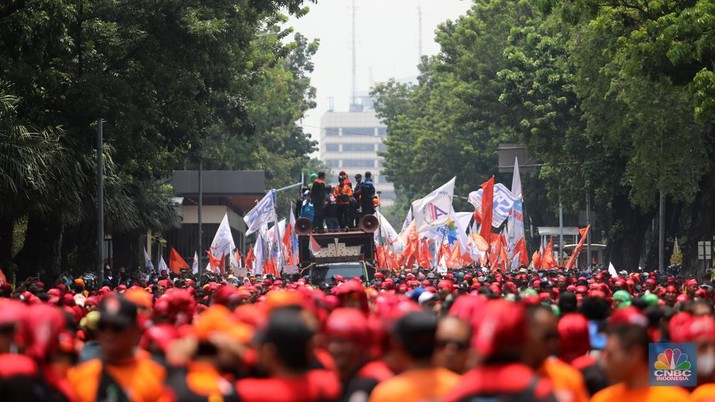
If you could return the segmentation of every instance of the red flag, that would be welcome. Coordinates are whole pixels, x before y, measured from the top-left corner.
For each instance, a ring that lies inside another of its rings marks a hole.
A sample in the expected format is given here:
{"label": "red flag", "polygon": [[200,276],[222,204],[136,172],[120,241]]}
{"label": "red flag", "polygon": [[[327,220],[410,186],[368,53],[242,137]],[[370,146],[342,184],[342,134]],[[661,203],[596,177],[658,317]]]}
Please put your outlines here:
{"label": "red flag", "polygon": [[535,251],[532,256],[532,260],[533,266],[535,269],[540,269],[541,267],[541,256],[539,252],[540,251]]}
{"label": "red flag", "polygon": [[277,269],[275,260],[274,258],[270,258],[269,260],[265,262],[264,267],[264,275],[271,274],[276,277],[280,276],[279,275],[278,269]]}
{"label": "red flag", "polygon": [[428,269],[432,267],[432,262],[433,256],[429,249],[429,244],[427,239],[424,239],[421,246],[419,250],[418,261],[419,266],[423,268]]}
{"label": "red flag", "polygon": [[0,285],[6,284],[7,282],[7,278],[1,268],[0,270]]}
{"label": "red flag", "polygon": [[320,246],[314,238],[312,234],[312,232],[309,237],[309,246],[310,250],[313,254],[314,255],[320,252],[321,248]]}
{"label": "red flag", "polygon": [[253,247],[250,247],[247,253],[245,260],[245,265],[247,269],[252,269],[253,267],[253,263],[255,259],[254,253],[253,251]]}
{"label": "red flag", "polygon": [[209,259],[210,266],[213,272],[216,273],[223,273],[223,258],[214,256],[211,251],[207,251],[207,252]]}
{"label": "red flag", "polygon": [[169,260],[169,267],[171,271],[175,274],[179,274],[181,269],[184,268],[188,269],[189,266],[177,251],[171,246]]}
{"label": "red flag", "polygon": [[565,266],[567,269],[571,269],[574,265],[583,246],[587,237],[588,231],[591,229],[589,224],[585,229],[578,229],[581,237],[577,245]]}
{"label": "red flag", "polygon": [[525,242],[525,240],[522,236],[516,243],[514,253],[519,253],[519,264],[524,266],[528,266],[529,264],[529,260],[528,253]]}
{"label": "red flag", "polygon": [[463,263],[461,256],[461,252],[459,242],[456,242],[447,260],[447,264],[448,268],[454,268],[462,265]]}
{"label": "red flag", "polygon": [[482,222],[480,228],[480,234],[487,242],[491,244],[491,240],[493,211],[494,176],[480,186],[483,190],[482,199]]}
{"label": "red flag", "polygon": [[544,249],[544,254],[541,260],[541,269],[548,269],[556,267],[556,262],[554,258],[553,251],[553,237],[551,237],[547,246],[545,250]]}

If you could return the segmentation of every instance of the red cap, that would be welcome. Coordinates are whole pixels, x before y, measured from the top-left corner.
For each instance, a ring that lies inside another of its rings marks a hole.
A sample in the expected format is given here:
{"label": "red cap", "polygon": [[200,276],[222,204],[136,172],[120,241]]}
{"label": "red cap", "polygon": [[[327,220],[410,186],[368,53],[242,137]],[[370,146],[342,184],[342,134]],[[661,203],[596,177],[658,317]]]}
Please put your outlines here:
{"label": "red cap", "polygon": [[473,322],[476,330],[472,340],[472,345],[482,358],[486,359],[499,353],[523,345],[526,340],[527,334],[525,311],[523,305],[502,300],[493,300],[488,303],[481,317],[477,317]]}
{"label": "red cap", "polygon": [[632,306],[627,307],[615,310],[613,314],[610,318],[608,322],[609,326],[624,324],[640,326],[644,328],[648,326],[648,319],[640,310]]}
{"label": "red cap", "polygon": [[561,318],[558,323],[559,341],[559,357],[567,363],[571,363],[574,359],[587,353],[590,348],[590,342],[588,325],[588,321],[583,315],[576,313],[568,313]]}
{"label": "red cap", "polygon": [[325,332],[328,337],[333,337],[348,340],[356,343],[365,344],[369,343],[370,335],[367,318],[360,310],[353,308],[337,308],[328,317],[325,327]]}

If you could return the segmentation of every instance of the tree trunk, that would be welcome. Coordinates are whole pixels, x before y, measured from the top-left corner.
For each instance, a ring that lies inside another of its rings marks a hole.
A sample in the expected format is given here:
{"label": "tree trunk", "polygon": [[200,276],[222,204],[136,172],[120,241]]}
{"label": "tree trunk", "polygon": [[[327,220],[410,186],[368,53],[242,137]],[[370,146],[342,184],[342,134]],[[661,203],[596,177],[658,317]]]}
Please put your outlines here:
{"label": "tree trunk", "polygon": [[13,256],[12,254],[14,242],[14,222],[11,218],[7,217],[0,217],[0,266],[5,267],[4,263],[10,262]]}
{"label": "tree trunk", "polygon": [[58,220],[44,220],[36,217],[30,216],[28,222],[24,245],[23,248],[19,251],[14,260],[18,267],[18,282],[28,277],[40,275],[43,280],[54,280],[61,272],[61,247],[64,229],[63,224]]}
{"label": "tree trunk", "polygon": [[700,181],[700,189],[692,205],[690,212],[690,225],[688,233],[688,242],[683,248],[684,258],[684,262],[683,266],[692,272],[696,272],[699,278],[703,278],[705,269],[703,260],[698,260],[698,254],[697,245],[699,241],[712,241],[713,237],[715,222],[715,216],[712,209],[715,204],[715,164],[711,163],[710,171]]}
{"label": "tree trunk", "polygon": [[655,214],[654,210],[644,214],[640,208],[633,208],[626,194],[615,194],[612,200],[612,213],[608,238],[607,258],[614,266],[618,270],[634,271],[638,268],[642,254],[644,237]]}

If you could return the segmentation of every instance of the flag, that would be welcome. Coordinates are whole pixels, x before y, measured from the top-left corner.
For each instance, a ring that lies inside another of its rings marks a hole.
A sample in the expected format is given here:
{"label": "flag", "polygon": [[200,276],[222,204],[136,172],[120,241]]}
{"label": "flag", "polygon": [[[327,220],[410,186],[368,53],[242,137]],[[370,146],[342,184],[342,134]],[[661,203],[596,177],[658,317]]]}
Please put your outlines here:
{"label": "flag", "polygon": [[480,229],[480,235],[489,243],[491,243],[492,226],[493,206],[494,184],[494,177],[492,176],[489,180],[481,185],[483,191],[483,195],[481,200],[482,222]]}
{"label": "flag", "polygon": [[313,236],[312,232],[309,237],[309,247],[311,252],[314,256],[318,254],[321,250],[321,248]]}
{"label": "flag", "polygon": [[378,220],[379,224],[378,229],[375,233],[375,243],[380,244],[384,242],[385,245],[392,249],[396,246],[401,245],[401,241],[399,236],[393,227],[389,222],[379,211],[375,211],[374,215]]}
{"label": "flag", "polygon": [[[514,253],[518,254],[519,265],[528,266],[529,264],[528,252],[526,246],[524,236],[517,241],[514,249]],[[515,255],[513,260],[517,260],[516,255]]]}
{"label": "flag", "polygon": [[277,221],[277,216],[275,208],[276,191],[272,189],[245,215],[244,220],[247,226],[247,229],[245,235],[247,236],[259,230],[262,225]]}
{"label": "flag", "polygon": [[[514,199],[514,203],[509,215],[507,224],[509,245],[513,253],[517,253],[516,245],[525,235],[524,227],[523,206],[523,195],[518,162],[518,158],[515,158],[514,172],[512,179],[511,192]],[[528,255],[525,251],[522,255],[522,258],[528,260]]]}
{"label": "flag", "polygon": [[226,255],[230,255],[236,247],[231,232],[231,230],[228,219],[228,214],[225,214],[218,228],[211,245],[211,252],[215,257],[222,258]]}
{"label": "flag", "polygon": [[159,264],[158,265],[158,269],[159,273],[170,270],[163,258],[163,256],[160,256]]}
{"label": "flag", "polygon": [[618,274],[615,268],[611,262],[609,262],[608,271],[611,277],[615,278],[619,275]]}
{"label": "flag", "polygon": [[144,248],[145,268],[148,271],[152,271],[154,270],[154,266],[148,253],[146,249],[147,248]]}
{"label": "flag", "polygon": [[8,283],[7,280],[6,276],[2,270],[1,268],[0,271],[0,285],[4,285],[4,284]]}
{"label": "flag", "polygon": [[259,233],[257,237],[256,242],[253,249],[254,260],[253,267],[253,273],[258,275],[263,273],[264,265],[265,262],[268,257],[265,251],[265,241],[264,237],[267,230],[264,226]]}
{"label": "flag", "polygon": [[412,212],[411,208],[408,212],[406,217],[403,223],[403,225],[401,229],[400,235],[406,231],[413,220]]}
{"label": "flag", "polygon": [[446,224],[449,218],[449,214],[452,207],[452,202],[456,177],[453,177],[451,180],[439,188],[433,191],[425,197],[412,202],[412,214],[416,223],[416,230],[420,233]]}
{"label": "flag", "polygon": [[181,269],[184,268],[188,269],[189,267],[185,260],[181,256],[172,246],[170,250],[169,263],[169,267],[174,274],[179,274]]}
{"label": "flag", "polygon": [[431,267],[433,256],[429,249],[429,244],[427,239],[423,239],[421,246],[419,249],[418,262],[419,266],[426,269],[432,268]]}
{"label": "flag", "polygon": [[[510,215],[517,199],[508,188],[500,183],[493,184],[492,213],[492,227],[500,227],[503,223]],[[468,202],[475,207],[475,219],[483,223],[484,217],[482,202],[484,188],[469,193]],[[483,187],[490,182],[482,184]]]}
{"label": "flag", "polygon": [[198,254],[195,250],[195,252],[192,265],[192,273],[194,274],[198,274],[199,272],[199,259]]}
{"label": "flag", "polygon": [[454,245],[454,246],[452,250],[447,261],[447,265],[450,269],[451,268],[461,267],[463,263],[461,256],[460,244],[459,242]]}
{"label": "flag", "polygon": [[541,265],[541,259],[542,261],[541,255],[539,251],[535,251],[532,256],[532,265],[534,269],[540,269]]}
{"label": "flag", "polygon": [[540,269],[548,269],[556,267],[556,262],[554,258],[553,249],[553,237],[551,237],[547,246],[544,251],[543,255],[541,259],[541,264]]}
{"label": "flag", "polygon": [[254,251],[253,248],[249,248],[245,260],[245,265],[247,269],[252,269],[253,267],[253,263],[255,259],[254,255]]}
{"label": "flag", "polygon": [[578,229],[581,237],[577,245],[565,266],[565,268],[569,269],[573,268],[574,265],[582,248],[587,237],[588,231],[591,229],[589,224],[585,229]]}
{"label": "flag", "polygon": [[208,266],[210,269],[214,274],[218,274],[223,272],[223,258],[215,255],[210,251],[206,251],[209,258],[209,262]]}

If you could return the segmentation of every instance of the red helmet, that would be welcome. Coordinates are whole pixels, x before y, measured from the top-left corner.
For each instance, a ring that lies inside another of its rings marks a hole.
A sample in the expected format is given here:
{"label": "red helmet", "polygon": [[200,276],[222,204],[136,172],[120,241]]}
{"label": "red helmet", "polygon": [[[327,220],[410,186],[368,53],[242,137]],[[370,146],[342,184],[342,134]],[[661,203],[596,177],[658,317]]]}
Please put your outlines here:
{"label": "red helmet", "polygon": [[328,317],[325,326],[325,334],[329,337],[334,337],[343,339],[362,344],[368,344],[370,339],[370,332],[367,317],[359,310],[352,308],[336,308]]}

